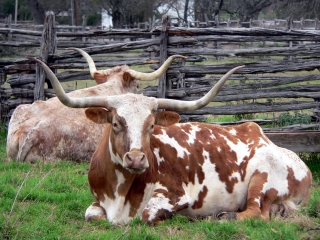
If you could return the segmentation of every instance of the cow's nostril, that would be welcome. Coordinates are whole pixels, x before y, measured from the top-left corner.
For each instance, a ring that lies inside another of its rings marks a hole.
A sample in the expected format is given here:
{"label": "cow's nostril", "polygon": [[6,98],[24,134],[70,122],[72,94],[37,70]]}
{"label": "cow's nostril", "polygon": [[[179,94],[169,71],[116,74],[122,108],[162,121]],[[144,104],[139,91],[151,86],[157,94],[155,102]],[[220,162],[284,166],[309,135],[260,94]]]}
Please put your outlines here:
{"label": "cow's nostril", "polygon": [[129,154],[126,156],[126,160],[128,163],[132,163],[132,160]]}

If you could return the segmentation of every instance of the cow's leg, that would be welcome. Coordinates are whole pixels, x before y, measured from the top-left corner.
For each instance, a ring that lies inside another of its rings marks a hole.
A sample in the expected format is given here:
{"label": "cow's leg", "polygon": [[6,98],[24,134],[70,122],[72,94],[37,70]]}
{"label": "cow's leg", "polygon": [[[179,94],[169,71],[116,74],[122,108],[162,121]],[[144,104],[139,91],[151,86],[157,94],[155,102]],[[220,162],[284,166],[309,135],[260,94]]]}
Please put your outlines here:
{"label": "cow's leg", "polygon": [[270,199],[267,197],[261,200],[261,218],[266,220],[270,220],[270,214],[272,211],[272,206],[276,204],[272,204],[273,200],[274,199]]}
{"label": "cow's leg", "polygon": [[93,202],[87,209],[85,215],[85,220],[88,221],[95,220],[99,220],[101,219],[106,220],[107,218],[105,210],[100,206],[99,202]]}
{"label": "cow's leg", "polygon": [[174,213],[175,213],[183,209],[187,208],[188,204],[188,203],[179,204],[179,199],[176,199],[176,197],[172,196],[166,191],[162,189],[159,190],[157,190],[149,201],[147,205],[144,209],[142,213],[142,220],[150,225],[154,225],[158,222],[172,217]]}
{"label": "cow's leg", "polygon": [[168,192],[161,190],[156,190],[152,197],[149,201],[147,205],[144,209],[142,213],[142,220],[150,225],[154,225],[158,222],[165,219],[170,218],[171,218],[173,214],[172,209],[173,211],[173,206],[174,205],[170,204],[170,200],[168,196]]}
{"label": "cow's leg", "polygon": [[248,188],[247,202],[246,206],[246,210],[242,212],[225,212],[218,214],[217,219],[236,219],[243,220],[249,218],[257,218],[261,217],[264,218],[269,219],[270,206],[273,200],[271,199],[264,199],[264,195],[262,192],[264,183],[266,183],[268,174],[266,173],[261,173],[257,170],[253,175],[250,180]]}
{"label": "cow's leg", "polygon": [[260,217],[264,218],[268,220],[270,219],[269,213],[271,204],[274,200],[272,196],[273,194],[270,195],[270,197],[265,195],[262,191],[263,191],[264,184],[267,182],[268,174],[269,173],[264,172],[262,173],[257,170],[256,170],[252,177],[251,177],[248,188],[247,205],[246,210],[242,212],[240,212],[236,214],[236,218],[242,220],[248,218],[256,218]]}

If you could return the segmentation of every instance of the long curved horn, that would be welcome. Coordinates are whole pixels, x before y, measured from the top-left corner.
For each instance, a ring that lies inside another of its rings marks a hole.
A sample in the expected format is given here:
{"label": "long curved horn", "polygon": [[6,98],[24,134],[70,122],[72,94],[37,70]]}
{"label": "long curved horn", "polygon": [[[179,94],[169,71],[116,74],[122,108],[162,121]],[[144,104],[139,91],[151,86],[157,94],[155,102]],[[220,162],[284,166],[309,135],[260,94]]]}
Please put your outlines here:
{"label": "long curved horn", "polygon": [[225,74],[215,85],[207,94],[200,99],[193,101],[186,101],[167,99],[157,99],[158,105],[158,109],[162,109],[180,111],[191,111],[199,109],[205,106],[210,103],[219,92],[226,81],[233,73],[239,69],[245,67],[243,66],[239,66],[234,68]]}
{"label": "long curved horn", "polygon": [[[164,62],[160,68],[153,72],[149,73],[144,73],[140,72],[130,69],[128,71],[131,75],[133,78],[144,81],[151,80],[153,80],[160,77],[169,67],[175,58],[181,58],[186,59],[187,57],[180,55],[172,55]],[[109,75],[111,70],[112,69],[101,70],[97,70],[94,62],[90,55],[81,49],[80,49],[72,47],[66,49],[70,50],[71,49],[76,51],[80,53],[87,61],[89,66],[91,76],[94,78],[94,73],[99,73],[105,75]]]}
{"label": "long curved horn", "polygon": [[35,58],[31,58],[27,57],[27,58],[36,62],[43,68],[47,75],[55,91],[56,95],[63,104],[69,107],[76,108],[97,107],[103,107],[107,108],[109,107],[106,100],[106,97],[102,97],[80,98],[71,98],[66,94],[59,81],[55,75],[47,65],[40,60]]}
{"label": "long curved horn", "polygon": [[[236,71],[245,66],[239,66],[234,68],[224,75],[218,82],[205,96],[198,100],[194,101],[184,101],[168,99],[156,99],[158,104],[158,109],[163,109],[179,111],[189,111],[196,110],[205,106],[213,100],[229,77]],[[55,75],[47,65],[41,61],[35,58],[27,58],[35,61],[43,68],[51,82],[57,96],[62,103],[67,106],[74,108],[99,107],[110,108],[107,102],[105,97],[70,98],[64,91],[58,80]]]}
{"label": "long curved horn", "polygon": [[155,71],[150,73],[144,73],[136,71],[131,69],[128,71],[131,75],[133,77],[136,79],[144,81],[151,80],[153,80],[160,77],[169,67],[175,58],[181,58],[185,59],[187,58],[186,56],[178,55],[171,55],[162,65],[162,66]]}
{"label": "long curved horn", "polygon": [[97,70],[94,62],[90,55],[86,52],[81,49],[72,47],[66,49],[69,50],[74,50],[81,54],[86,60],[89,66],[90,74],[92,77],[93,79],[95,73],[99,73],[105,75],[109,75],[111,73],[112,69],[100,70],[99,71]]}

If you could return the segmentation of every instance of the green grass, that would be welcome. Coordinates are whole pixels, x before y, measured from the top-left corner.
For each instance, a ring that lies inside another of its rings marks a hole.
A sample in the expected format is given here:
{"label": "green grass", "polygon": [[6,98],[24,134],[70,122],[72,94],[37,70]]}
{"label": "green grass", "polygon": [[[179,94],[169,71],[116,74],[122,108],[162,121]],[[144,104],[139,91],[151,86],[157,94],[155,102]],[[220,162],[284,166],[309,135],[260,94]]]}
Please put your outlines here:
{"label": "green grass", "polygon": [[0,122],[0,159],[4,159],[6,156],[6,143],[7,127],[5,125]]}
{"label": "green grass", "polygon": [[6,128],[2,125],[0,129],[0,173],[0,239],[138,239],[227,239],[319,239],[320,233],[320,159],[318,154],[306,154],[302,155],[313,173],[314,179],[309,204],[296,214],[286,219],[282,219],[276,215],[269,223],[261,220],[233,221],[214,221],[210,218],[204,219],[191,219],[181,216],[174,216],[173,219],[164,221],[155,227],[151,227],[145,224],[139,219],[135,219],[125,226],[114,226],[106,221],[99,221],[85,222],[84,217],[85,210],[93,201],[88,185],[87,176],[88,163],[74,163],[66,161],[60,161],[52,163],[39,162],[34,164],[9,161],[6,160],[5,147]]}

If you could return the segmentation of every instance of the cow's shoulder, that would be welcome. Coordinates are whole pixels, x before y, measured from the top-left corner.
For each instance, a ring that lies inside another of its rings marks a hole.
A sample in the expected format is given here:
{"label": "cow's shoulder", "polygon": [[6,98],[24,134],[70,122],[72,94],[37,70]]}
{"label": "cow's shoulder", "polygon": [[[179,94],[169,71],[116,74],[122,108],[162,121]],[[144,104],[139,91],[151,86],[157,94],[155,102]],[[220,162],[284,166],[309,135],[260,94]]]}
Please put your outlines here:
{"label": "cow's shoulder", "polygon": [[159,112],[156,114],[155,121],[156,125],[165,126],[169,126],[179,122],[181,118],[179,114],[175,112],[169,111],[165,111],[163,112]]}

